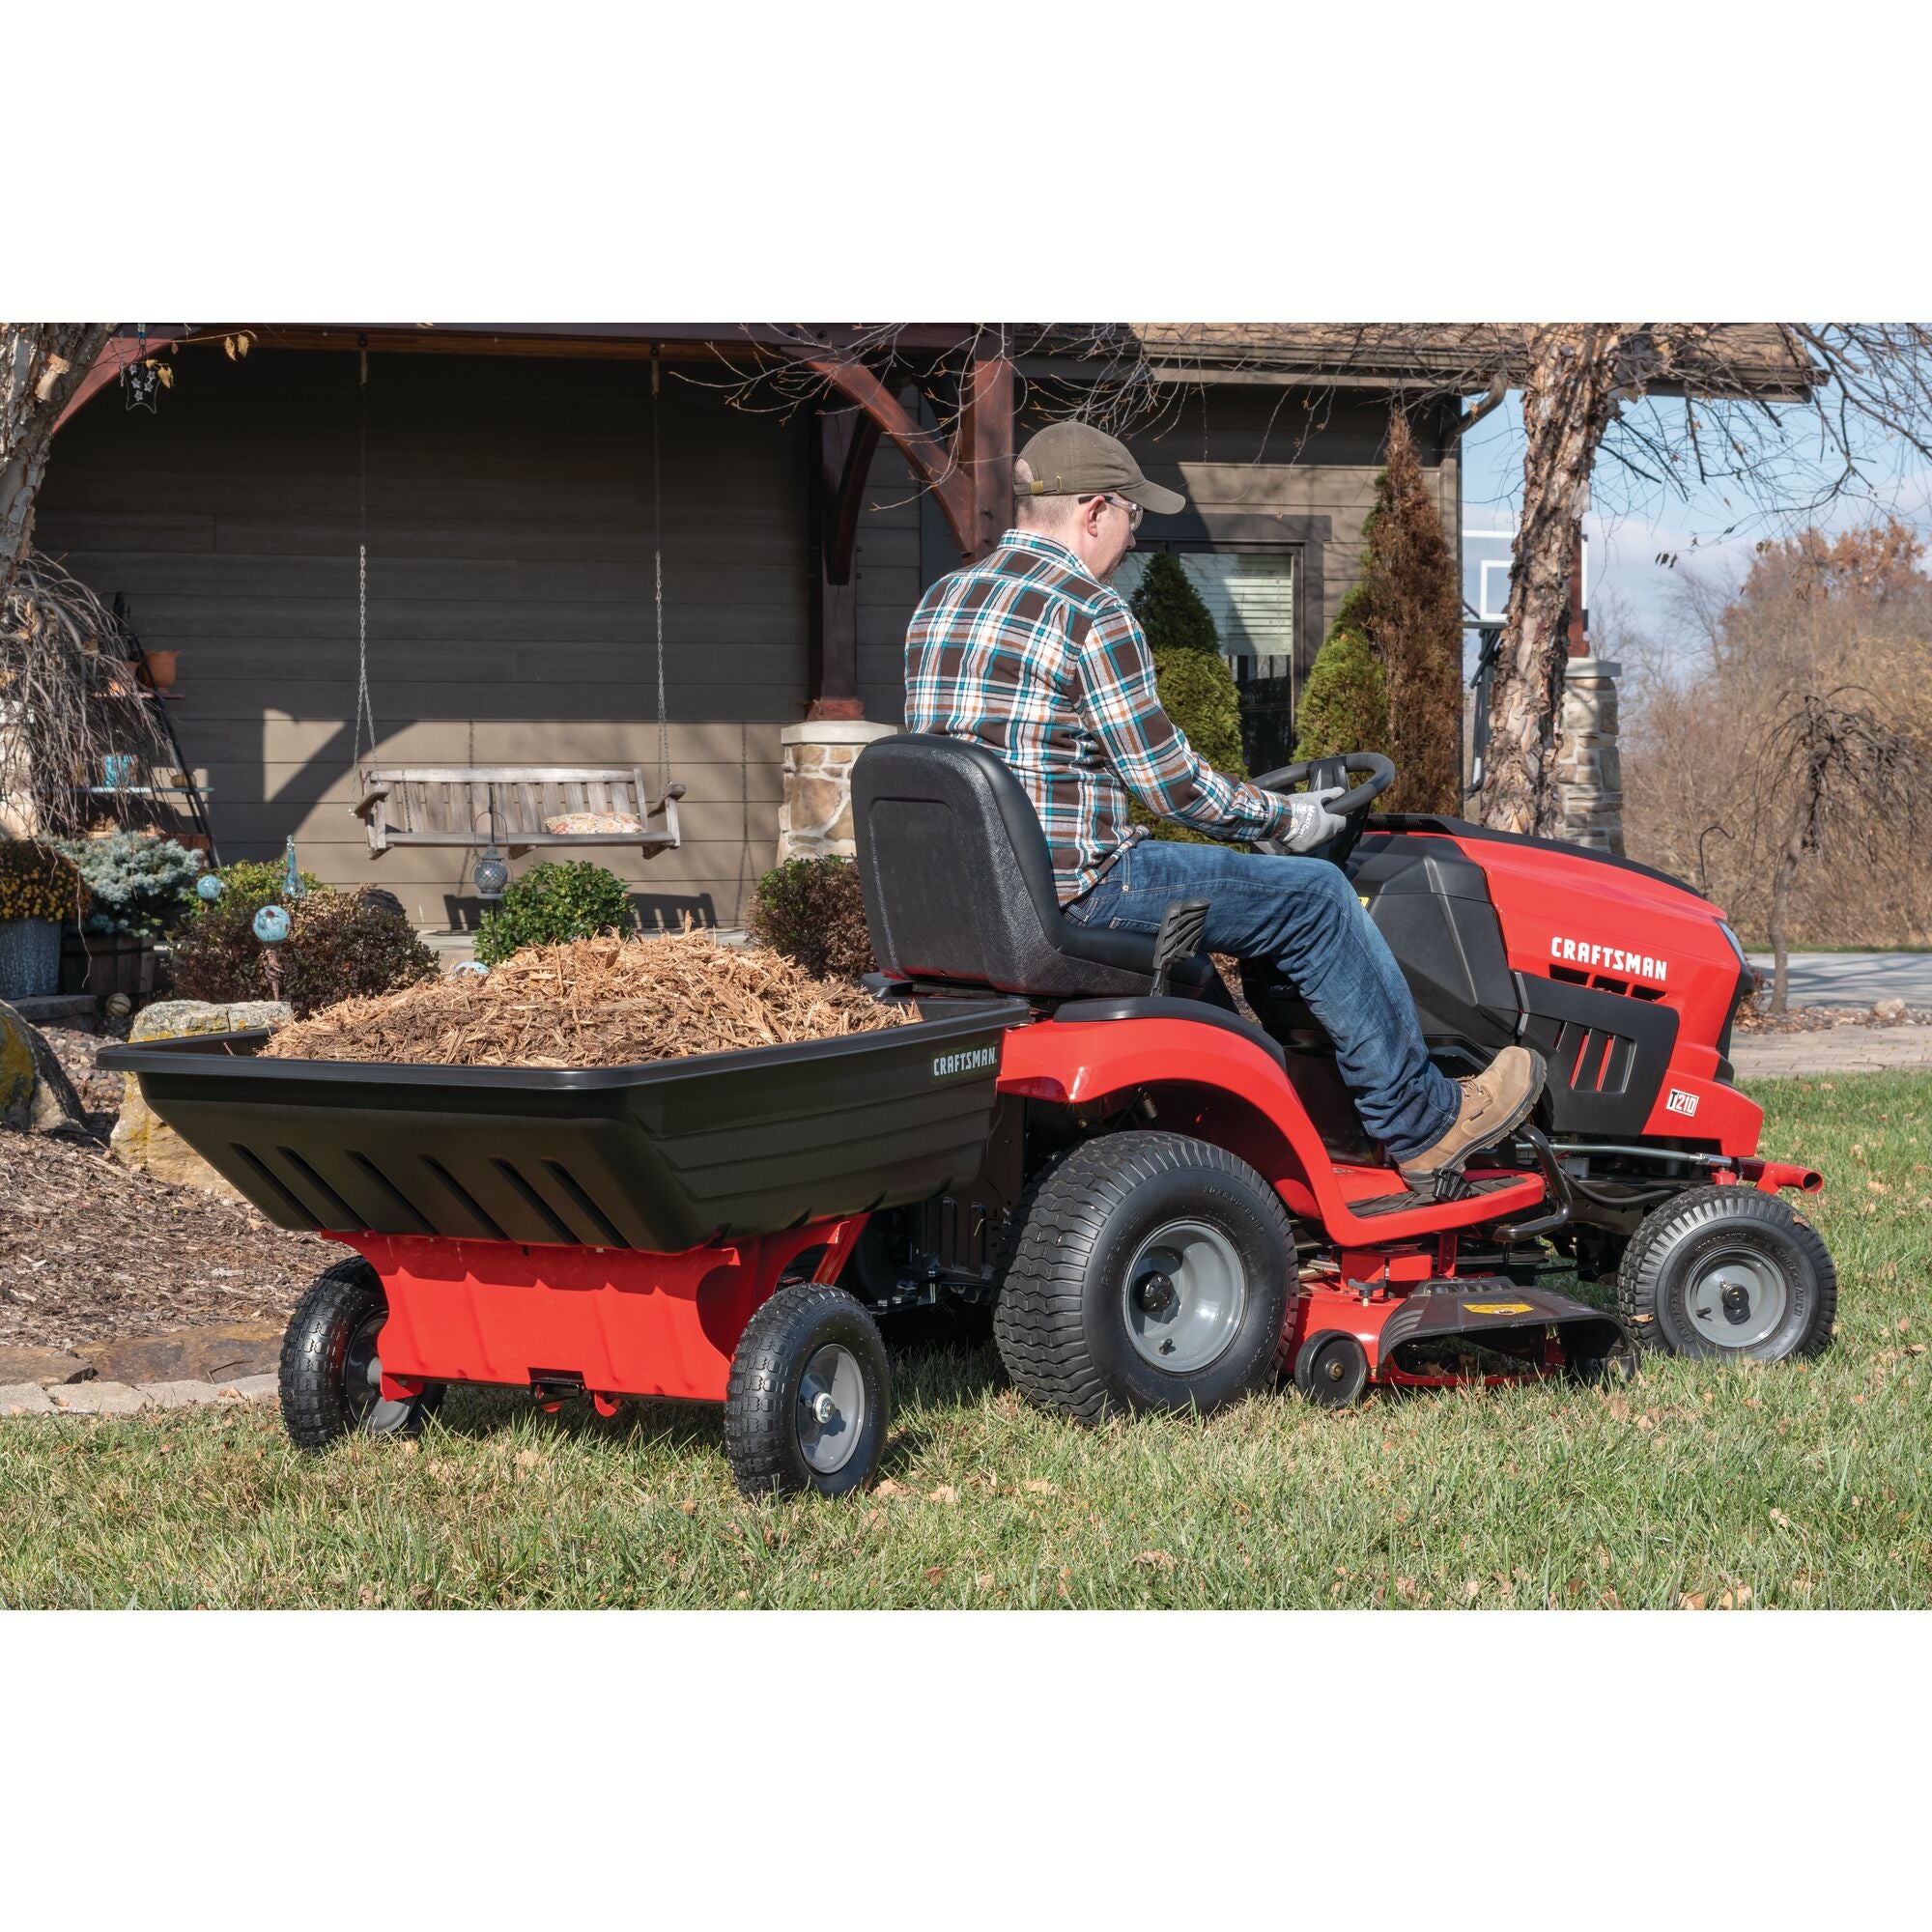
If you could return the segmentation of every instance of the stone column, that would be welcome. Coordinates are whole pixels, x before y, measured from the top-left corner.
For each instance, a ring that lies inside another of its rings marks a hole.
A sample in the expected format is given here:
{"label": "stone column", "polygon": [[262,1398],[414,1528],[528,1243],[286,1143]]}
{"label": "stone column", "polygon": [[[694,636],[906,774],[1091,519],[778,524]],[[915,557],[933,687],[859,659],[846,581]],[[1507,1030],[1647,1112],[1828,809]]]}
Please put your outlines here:
{"label": "stone column", "polygon": [[820,719],[792,724],[782,729],[782,802],[781,807],[778,861],[837,855],[850,859],[856,855],[850,786],[851,766],[867,744],[896,733],[893,725],[860,720]]}
{"label": "stone column", "polygon": [[1624,857],[1616,685],[1620,664],[1586,655],[1566,660],[1554,774],[1558,805],[1557,836],[1565,840]]}

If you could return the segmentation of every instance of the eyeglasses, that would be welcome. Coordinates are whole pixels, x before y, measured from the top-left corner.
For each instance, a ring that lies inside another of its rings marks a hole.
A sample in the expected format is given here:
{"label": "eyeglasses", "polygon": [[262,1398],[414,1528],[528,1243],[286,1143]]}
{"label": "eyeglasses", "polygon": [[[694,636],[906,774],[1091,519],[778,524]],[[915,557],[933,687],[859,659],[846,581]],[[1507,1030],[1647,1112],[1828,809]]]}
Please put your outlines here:
{"label": "eyeglasses", "polygon": [[1130,531],[1136,531],[1140,526],[1144,513],[1143,507],[1110,494],[1102,493],[1096,497],[1083,497],[1082,502],[1098,500],[1121,507],[1127,512]]}

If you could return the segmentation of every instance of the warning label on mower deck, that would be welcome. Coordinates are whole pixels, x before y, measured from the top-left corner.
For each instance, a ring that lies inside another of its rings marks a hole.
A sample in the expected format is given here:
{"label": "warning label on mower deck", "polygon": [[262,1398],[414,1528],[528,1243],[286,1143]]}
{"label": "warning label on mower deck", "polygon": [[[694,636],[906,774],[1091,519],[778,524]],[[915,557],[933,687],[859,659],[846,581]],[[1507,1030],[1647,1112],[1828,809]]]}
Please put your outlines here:
{"label": "warning label on mower deck", "polygon": [[987,1070],[998,1065],[999,1048],[991,1043],[946,1054],[935,1055],[932,1064],[932,1078],[943,1079]]}

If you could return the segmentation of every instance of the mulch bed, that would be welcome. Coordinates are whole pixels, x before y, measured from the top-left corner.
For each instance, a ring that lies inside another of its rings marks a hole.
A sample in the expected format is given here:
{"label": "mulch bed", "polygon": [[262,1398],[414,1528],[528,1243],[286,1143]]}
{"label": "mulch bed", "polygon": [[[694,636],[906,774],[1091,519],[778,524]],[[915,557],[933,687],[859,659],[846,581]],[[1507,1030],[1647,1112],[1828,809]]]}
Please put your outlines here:
{"label": "mulch bed", "polygon": [[0,1344],[73,1350],[109,1339],[253,1317],[282,1321],[319,1270],[345,1256],[340,1245],[276,1229],[250,1207],[122,1168],[99,1149],[70,1140],[0,1129]]}
{"label": "mulch bed", "polygon": [[98,1033],[59,1026],[43,1026],[39,1030],[76,1090],[92,1130],[103,1139],[111,1132],[120,1110],[126,1075],[96,1066],[99,1049],[125,1041],[131,1023],[128,1019],[108,1019]]}

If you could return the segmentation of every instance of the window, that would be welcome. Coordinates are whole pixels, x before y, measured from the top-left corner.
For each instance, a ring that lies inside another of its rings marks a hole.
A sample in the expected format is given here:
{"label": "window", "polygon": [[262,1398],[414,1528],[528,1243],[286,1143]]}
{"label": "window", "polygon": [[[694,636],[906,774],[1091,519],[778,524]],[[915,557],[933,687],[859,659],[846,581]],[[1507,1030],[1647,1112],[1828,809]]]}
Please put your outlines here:
{"label": "window", "polygon": [[1128,597],[1140,583],[1148,556],[1155,550],[1171,550],[1212,615],[1223,652],[1229,658],[1240,697],[1244,747],[1251,771],[1265,771],[1291,761],[1293,707],[1298,694],[1294,653],[1298,549],[1206,550],[1156,544],[1139,544],[1115,573],[1111,585]]}

